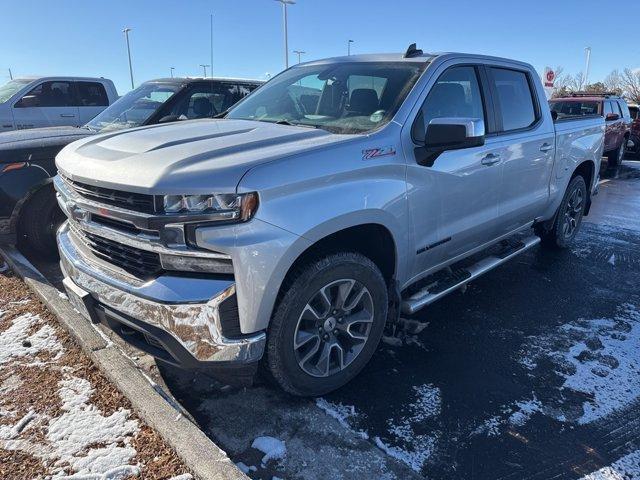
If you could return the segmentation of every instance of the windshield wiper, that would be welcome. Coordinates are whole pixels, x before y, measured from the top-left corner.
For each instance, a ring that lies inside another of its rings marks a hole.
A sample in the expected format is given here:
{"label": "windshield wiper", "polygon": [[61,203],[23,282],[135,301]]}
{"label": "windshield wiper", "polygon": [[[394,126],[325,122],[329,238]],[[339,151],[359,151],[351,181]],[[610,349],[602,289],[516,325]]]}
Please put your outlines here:
{"label": "windshield wiper", "polygon": [[293,126],[297,124],[292,123],[289,121],[285,119],[282,119],[272,123],[274,123],[280,125],[286,125]]}

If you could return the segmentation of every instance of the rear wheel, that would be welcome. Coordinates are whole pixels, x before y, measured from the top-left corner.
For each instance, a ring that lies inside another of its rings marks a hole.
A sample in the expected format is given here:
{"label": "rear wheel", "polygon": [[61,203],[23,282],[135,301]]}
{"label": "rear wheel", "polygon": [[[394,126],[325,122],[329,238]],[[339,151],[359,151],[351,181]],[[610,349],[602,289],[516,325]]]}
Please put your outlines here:
{"label": "rear wheel", "polygon": [[616,167],[621,165],[626,151],[627,138],[625,137],[621,145],[617,149],[612,151],[607,154],[608,162],[609,166]]}
{"label": "rear wheel", "polygon": [[558,209],[554,222],[550,230],[545,230],[539,227],[537,232],[545,246],[558,249],[563,249],[568,247],[574,239],[580,227],[584,213],[587,201],[587,193],[586,184],[582,176],[577,175],[570,181],[562,201]]}
{"label": "rear wheel", "polygon": [[26,243],[27,247],[31,249],[40,256],[49,258],[56,256],[57,252],[55,233],[65,218],[57,203],[55,196],[55,192],[52,186],[48,185],[35,192],[30,199],[22,208],[19,226],[19,231],[21,239]]}
{"label": "rear wheel", "polygon": [[370,359],[378,345],[384,328],[387,314],[387,288],[383,277],[376,265],[368,258],[356,253],[336,253],[310,262],[297,271],[287,283],[286,292],[279,302],[269,328],[265,363],[271,376],[280,387],[293,395],[312,396],[321,395],[341,387],[357,375]]}

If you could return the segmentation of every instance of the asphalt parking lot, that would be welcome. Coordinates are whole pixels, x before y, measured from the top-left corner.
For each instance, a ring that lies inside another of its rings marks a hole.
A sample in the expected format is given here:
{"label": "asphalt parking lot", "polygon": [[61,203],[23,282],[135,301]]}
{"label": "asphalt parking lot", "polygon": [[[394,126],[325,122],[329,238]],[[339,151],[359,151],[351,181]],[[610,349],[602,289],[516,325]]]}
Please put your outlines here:
{"label": "asphalt parking lot", "polygon": [[[601,191],[575,245],[565,252],[547,252],[537,247],[472,283],[464,293],[458,292],[423,310],[412,319],[427,325],[419,334],[385,340],[364,372],[344,389],[317,400],[293,399],[264,384],[247,389],[228,388],[205,376],[164,368],[160,370],[166,385],[199,424],[234,460],[248,466],[251,478],[352,479],[372,478],[497,479],[577,479],[623,458],[640,465],[640,214],[640,163],[627,161],[618,171],[602,171]],[[288,455],[279,463],[261,464],[261,454],[250,446],[254,438],[265,434],[285,441]],[[55,263],[37,263],[54,284],[60,278]]]}

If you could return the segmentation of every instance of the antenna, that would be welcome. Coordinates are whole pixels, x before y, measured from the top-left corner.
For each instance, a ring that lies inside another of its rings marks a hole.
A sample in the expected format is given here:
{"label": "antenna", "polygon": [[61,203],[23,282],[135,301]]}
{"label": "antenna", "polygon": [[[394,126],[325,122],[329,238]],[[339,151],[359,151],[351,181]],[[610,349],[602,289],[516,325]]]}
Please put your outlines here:
{"label": "antenna", "polygon": [[415,56],[419,56],[423,54],[423,52],[421,49],[417,49],[416,43],[412,43],[408,48],[405,53],[403,57],[404,58],[410,58]]}

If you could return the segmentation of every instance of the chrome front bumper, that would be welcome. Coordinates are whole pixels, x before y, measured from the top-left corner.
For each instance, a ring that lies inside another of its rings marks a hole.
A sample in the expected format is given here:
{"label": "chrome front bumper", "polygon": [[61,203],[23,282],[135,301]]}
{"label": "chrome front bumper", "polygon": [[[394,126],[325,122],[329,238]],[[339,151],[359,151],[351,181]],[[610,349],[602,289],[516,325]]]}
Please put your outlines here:
{"label": "chrome front bumper", "polygon": [[248,364],[257,362],[262,357],[267,337],[263,332],[238,339],[228,339],[223,336],[220,320],[219,306],[228,297],[235,294],[235,283],[230,280],[199,276],[188,277],[165,274],[148,281],[138,282],[115,271],[83,251],[83,246],[76,239],[66,222],[58,232],[58,244],[63,274],[79,288],[89,293],[97,305],[121,319],[130,319],[130,326],[141,325],[168,334],[167,341],[160,341],[174,357],[189,357],[187,362],[177,358],[176,364],[186,363],[204,367],[208,364]]}

